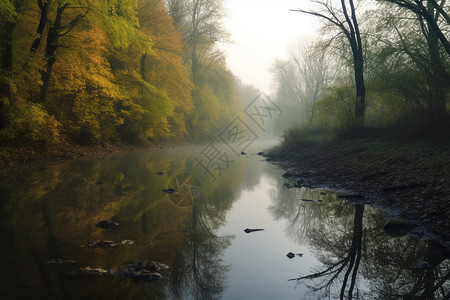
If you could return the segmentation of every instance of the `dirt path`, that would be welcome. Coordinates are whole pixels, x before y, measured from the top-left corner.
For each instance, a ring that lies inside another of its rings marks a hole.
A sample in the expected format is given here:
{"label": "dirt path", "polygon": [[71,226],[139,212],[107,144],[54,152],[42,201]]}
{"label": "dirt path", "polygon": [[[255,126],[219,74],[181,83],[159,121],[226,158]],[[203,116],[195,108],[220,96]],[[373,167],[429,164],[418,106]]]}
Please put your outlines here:
{"label": "dirt path", "polygon": [[364,196],[363,202],[376,204],[388,209],[394,208],[400,210],[400,218],[410,221],[423,227],[427,234],[446,245],[450,250],[450,152],[448,147],[440,145],[408,144],[362,140],[322,144],[311,144],[293,148],[284,147],[272,150],[269,155],[269,160],[280,164],[297,179],[297,186],[315,187],[322,185],[348,190]]}

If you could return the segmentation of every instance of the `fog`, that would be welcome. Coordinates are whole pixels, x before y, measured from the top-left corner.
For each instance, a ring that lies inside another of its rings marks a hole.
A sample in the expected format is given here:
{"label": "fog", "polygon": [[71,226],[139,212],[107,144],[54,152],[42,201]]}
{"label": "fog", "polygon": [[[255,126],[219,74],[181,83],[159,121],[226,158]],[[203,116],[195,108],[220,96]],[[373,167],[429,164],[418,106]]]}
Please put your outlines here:
{"label": "fog", "polygon": [[287,1],[267,0],[262,1],[254,0],[225,0],[225,6],[227,13],[224,22],[225,28],[230,32],[232,42],[219,45],[225,52],[229,68],[245,83],[253,85],[266,93],[274,92],[274,87],[270,70],[272,63],[276,58],[285,57],[290,44],[297,39],[310,40],[314,37],[314,32],[322,25],[312,17],[289,11],[305,4],[300,1],[288,0]]}

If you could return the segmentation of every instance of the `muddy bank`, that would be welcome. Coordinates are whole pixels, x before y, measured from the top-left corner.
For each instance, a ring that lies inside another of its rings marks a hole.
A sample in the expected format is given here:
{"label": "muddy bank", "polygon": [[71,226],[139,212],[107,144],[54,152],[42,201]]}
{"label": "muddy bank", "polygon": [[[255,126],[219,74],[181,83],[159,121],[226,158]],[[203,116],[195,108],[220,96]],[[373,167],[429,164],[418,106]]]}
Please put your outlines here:
{"label": "muddy bank", "polygon": [[4,173],[10,170],[41,162],[56,162],[64,160],[80,158],[86,156],[95,157],[105,155],[110,153],[133,150],[133,147],[127,146],[110,146],[106,147],[96,146],[61,145],[60,145],[56,145],[46,149],[30,146],[8,146],[0,147],[0,172]]}
{"label": "muddy bank", "polygon": [[326,143],[316,143],[289,147],[285,145],[271,150],[267,159],[284,167],[288,172],[287,176],[294,180],[296,186],[318,187],[323,186],[346,190],[363,196],[355,200],[380,206],[390,211],[398,211],[399,217],[412,222],[425,229],[425,234],[442,242],[450,249],[450,153],[448,145],[419,143],[415,144],[404,144],[367,139]]}

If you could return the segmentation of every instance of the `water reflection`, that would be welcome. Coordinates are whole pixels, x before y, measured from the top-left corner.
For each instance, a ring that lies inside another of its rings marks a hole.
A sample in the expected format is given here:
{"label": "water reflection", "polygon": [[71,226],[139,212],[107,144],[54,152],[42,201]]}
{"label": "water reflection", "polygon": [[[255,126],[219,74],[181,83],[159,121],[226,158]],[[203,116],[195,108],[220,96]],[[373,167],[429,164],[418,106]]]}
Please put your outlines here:
{"label": "water reflection", "polygon": [[450,296],[450,260],[441,246],[431,241],[420,240],[412,236],[392,237],[385,234],[381,229],[386,220],[385,214],[378,210],[359,204],[352,204],[337,198],[337,193],[320,189],[291,189],[281,188],[274,200],[274,205],[269,209],[275,218],[284,218],[290,220],[287,229],[290,236],[302,243],[308,244],[322,265],[296,278],[297,284],[306,284],[310,289],[310,293],[318,298],[351,299],[446,299]]}
{"label": "water reflection", "polygon": [[[113,155],[100,159],[85,159],[56,164],[48,164],[20,171],[0,177],[0,293],[4,299],[114,298],[141,299],[171,299],[262,298],[277,295],[281,299],[299,298],[384,299],[444,299],[450,295],[450,262],[439,245],[409,236],[390,237],[381,230],[387,218],[382,212],[367,206],[352,204],[337,198],[337,193],[321,189],[283,189],[282,171],[263,162],[256,156],[241,157],[214,183],[195,168],[195,162],[190,158],[200,150],[191,146],[147,152],[141,151]],[[80,269],[87,266],[109,269],[140,259],[157,260],[170,266],[161,280],[150,282],[104,276],[94,277],[80,274]],[[176,174],[191,173],[201,182],[202,196],[189,205],[176,206],[163,191]],[[99,239],[118,240],[131,239],[134,245],[122,245],[109,249],[96,249],[80,246]],[[118,222],[119,226],[110,230],[99,229],[95,224],[107,218]],[[295,248],[305,252],[304,257],[290,261],[284,255]],[[258,234],[246,235],[242,229],[253,226],[267,228]],[[74,260],[75,264],[47,264],[52,259]],[[289,278],[301,278],[288,286],[284,285]],[[301,267],[317,263],[313,269]],[[306,296],[304,286],[309,286]]]}
{"label": "water reflection", "polygon": [[[194,170],[190,157],[195,148],[185,147],[159,151],[116,154],[100,160],[86,159],[34,167],[0,178],[0,194],[2,201],[0,210],[1,224],[0,256],[1,264],[0,276],[2,299],[31,298],[86,298],[97,297],[166,299],[170,297],[185,299],[187,294],[191,294],[190,298],[199,299],[215,298],[224,290],[227,268],[221,259],[223,250],[230,245],[232,236],[217,236],[216,231],[225,221],[225,214],[240,191],[235,189],[239,184],[245,163],[234,165],[221,179],[220,183],[203,186],[203,198],[189,209],[175,208],[168,200],[163,190],[173,175]],[[119,279],[102,277],[94,278],[80,275],[80,268],[88,266],[109,269],[137,259],[158,260],[171,266],[171,272],[166,274],[170,279],[154,282],[123,280],[118,284]],[[109,249],[95,249],[80,246],[99,239],[117,240],[130,239],[135,243],[131,246],[122,245]],[[110,218],[120,224],[117,228],[106,230],[95,227],[96,222]],[[61,258],[73,260],[76,264],[47,264],[48,260]],[[202,180],[202,174],[195,174]]]}

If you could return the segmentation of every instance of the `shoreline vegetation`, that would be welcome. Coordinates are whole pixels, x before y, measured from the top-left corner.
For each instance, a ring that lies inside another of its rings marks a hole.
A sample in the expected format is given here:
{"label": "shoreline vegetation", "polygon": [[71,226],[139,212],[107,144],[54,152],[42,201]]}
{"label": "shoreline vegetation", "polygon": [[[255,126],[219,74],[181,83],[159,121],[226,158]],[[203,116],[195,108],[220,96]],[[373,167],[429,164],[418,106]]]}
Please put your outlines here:
{"label": "shoreline vegetation", "polygon": [[0,147],[0,173],[4,173],[14,168],[25,167],[43,162],[54,163],[66,160],[82,158],[83,157],[98,157],[112,153],[118,152],[129,151],[140,148],[144,149],[144,148],[148,149],[164,147],[165,146],[145,146],[117,145],[102,146],[98,145],[83,146],[77,145],[59,144],[46,148],[34,147],[29,145],[13,146],[8,146]]}
{"label": "shoreline vegetation", "polygon": [[279,165],[287,171],[284,177],[295,181],[292,187],[328,187],[339,190],[348,191],[355,196],[348,199],[360,203],[375,205],[386,211],[393,219],[397,218],[416,228],[414,232],[418,232],[425,237],[438,241],[450,250],[450,171],[450,143],[448,139],[430,140],[403,140],[393,137],[389,138],[375,134],[368,134],[336,137],[326,133],[313,134],[305,129],[288,133],[281,145],[270,150],[268,154],[268,160]]}

